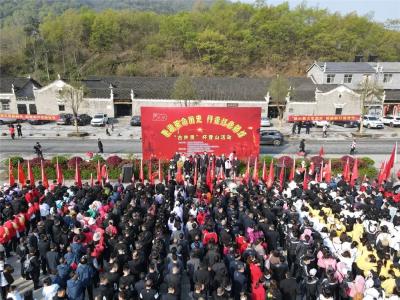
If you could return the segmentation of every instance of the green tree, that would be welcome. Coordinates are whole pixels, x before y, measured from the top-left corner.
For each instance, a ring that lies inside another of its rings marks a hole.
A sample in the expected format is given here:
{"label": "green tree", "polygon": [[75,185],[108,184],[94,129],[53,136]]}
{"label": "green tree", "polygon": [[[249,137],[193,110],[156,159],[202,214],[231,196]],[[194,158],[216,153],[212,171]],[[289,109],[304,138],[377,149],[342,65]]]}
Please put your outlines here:
{"label": "green tree", "polygon": [[182,101],[185,107],[189,107],[193,100],[196,100],[197,96],[197,93],[193,83],[190,77],[186,75],[180,75],[175,82],[171,95],[171,98]]}
{"label": "green tree", "polygon": [[287,97],[290,96],[290,86],[288,81],[285,77],[278,74],[272,80],[268,88],[269,93],[272,99],[271,101],[275,104],[276,104],[278,111],[278,116],[280,127],[282,126],[283,115],[286,108]]}

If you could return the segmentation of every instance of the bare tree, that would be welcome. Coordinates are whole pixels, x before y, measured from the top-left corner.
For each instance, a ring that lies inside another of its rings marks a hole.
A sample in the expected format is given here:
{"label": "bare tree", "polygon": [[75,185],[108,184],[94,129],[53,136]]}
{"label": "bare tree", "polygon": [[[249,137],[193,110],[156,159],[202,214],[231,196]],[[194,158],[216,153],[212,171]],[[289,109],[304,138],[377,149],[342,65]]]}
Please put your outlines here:
{"label": "bare tree", "polygon": [[288,80],[284,76],[280,76],[278,73],[276,76],[271,82],[268,89],[269,92],[273,102],[277,105],[278,112],[278,116],[280,127],[282,126],[283,115],[286,107],[287,97],[291,94],[290,90],[290,86]]}
{"label": "bare tree", "polygon": [[79,111],[81,107],[84,103],[84,88],[82,84],[80,83],[73,83],[70,85],[65,85],[60,92],[61,97],[70,108],[72,112],[73,116],[74,124],[76,129],[76,133],[79,133],[78,118]]}
{"label": "bare tree", "polygon": [[364,78],[360,83],[358,87],[358,92],[360,95],[360,106],[361,118],[360,122],[359,133],[363,133],[363,120],[366,113],[370,105],[377,104],[382,104],[384,90],[378,84],[375,78],[373,78],[369,75],[364,77]]}
{"label": "bare tree", "polygon": [[183,101],[184,106],[186,107],[190,106],[191,101],[195,100],[197,97],[197,93],[192,81],[190,77],[186,75],[182,75],[178,77],[178,78],[175,82],[171,95],[172,98],[174,99]]}

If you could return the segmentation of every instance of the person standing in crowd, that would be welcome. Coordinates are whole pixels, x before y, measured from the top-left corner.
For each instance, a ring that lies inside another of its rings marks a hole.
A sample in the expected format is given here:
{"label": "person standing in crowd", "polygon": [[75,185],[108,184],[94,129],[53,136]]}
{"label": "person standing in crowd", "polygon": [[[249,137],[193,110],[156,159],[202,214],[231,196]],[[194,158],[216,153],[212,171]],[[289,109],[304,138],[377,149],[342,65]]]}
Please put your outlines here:
{"label": "person standing in crowd", "polygon": [[22,136],[22,127],[19,121],[16,126],[17,130],[18,137],[21,138],[22,138],[23,134]]}
{"label": "person standing in crowd", "polygon": [[355,139],[353,139],[350,147],[350,155],[354,155],[356,150],[356,143]]}
{"label": "person standing in crowd", "polygon": [[98,148],[99,152],[98,150],[99,153],[103,153],[103,144],[100,138],[98,138]]}
{"label": "person standing in crowd", "polygon": [[228,158],[225,162],[225,176],[228,178],[230,178],[231,168],[232,170],[232,164],[230,160]]}
{"label": "person standing in crowd", "polygon": [[303,125],[302,121],[300,121],[299,123],[298,121],[297,128],[297,134],[300,135],[301,131],[301,129]]}
{"label": "person standing in crowd", "polygon": [[322,133],[323,133],[322,137],[325,138],[327,137],[327,128],[328,128],[327,124],[324,124],[322,128]]}
{"label": "person standing in crowd", "polygon": [[296,133],[296,127],[297,123],[295,122],[293,122],[292,129],[292,135],[295,135]]}
{"label": "person standing in crowd", "polygon": [[302,139],[300,142],[299,146],[299,150],[301,153],[305,153],[305,139]]}
{"label": "person standing in crowd", "polygon": [[6,264],[4,258],[0,256],[0,284],[1,294],[2,300],[6,300],[7,298],[7,294],[11,285],[14,281],[14,279],[12,275],[13,271],[12,267],[10,265]]}
{"label": "person standing in crowd", "polygon": [[306,124],[306,134],[310,134],[311,122],[312,121],[307,121]]}
{"label": "person standing in crowd", "polygon": [[12,139],[13,141],[15,138],[15,128],[13,124],[10,124],[9,127],[9,132],[10,136]]}

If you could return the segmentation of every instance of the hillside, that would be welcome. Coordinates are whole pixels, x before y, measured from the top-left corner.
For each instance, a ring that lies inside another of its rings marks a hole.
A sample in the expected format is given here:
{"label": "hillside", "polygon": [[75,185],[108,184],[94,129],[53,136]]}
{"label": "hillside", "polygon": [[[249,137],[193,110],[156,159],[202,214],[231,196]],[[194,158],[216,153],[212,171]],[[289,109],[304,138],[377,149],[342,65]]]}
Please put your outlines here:
{"label": "hillside", "polygon": [[[29,3],[42,13],[37,17],[29,17],[26,10],[3,10],[3,24],[0,35],[0,74],[19,75],[31,74],[43,82],[52,80],[59,74],[65,77],[90,74],[103,75],[152,76],[174,76],[183,73],[200,76],[269,76],[278,72],[290,75],[302,75],[313,60],[352,61],[355,54],[373,54],[386,61],[400,61],[400,32],[388,29],[370,19],[352,14],[347,15],[333,14],[323,10],[302,5],[290,10],[287,4],[275,6],[263,4],[252,5],[219,0],[210,6],[204,5],[210,1],[162,0],[124,0],[120,1],[100,0],[37,1],[31,0],[13,1],[1,1],[2,9],[6,3]],[[121,8],[132,3],[177,3],[192,3],[191,9],[174,13],[160,13]],[[108,4],[113,3],[117,9],[105,9]],[[38,9],[48,2],[48,11]],[[24,22],[16,21],[25,14]],[[74,4],[77,8],[64,10]],[[97,3],[96,10],[90,8]]]}

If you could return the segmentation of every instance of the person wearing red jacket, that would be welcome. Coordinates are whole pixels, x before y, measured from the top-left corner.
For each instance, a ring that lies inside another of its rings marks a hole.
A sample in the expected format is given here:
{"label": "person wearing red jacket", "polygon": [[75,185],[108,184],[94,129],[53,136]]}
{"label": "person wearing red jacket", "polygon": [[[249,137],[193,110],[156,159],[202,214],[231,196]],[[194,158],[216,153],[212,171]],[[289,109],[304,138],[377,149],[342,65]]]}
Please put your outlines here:
{"label": "person wearing red jacket", "polygon": [[203,233],[203,245],[206,246],[212,239],[216,245],[218,242],[218,236],[215,232],[211,231],[211,228],[206,228],[208,229],[203,230],[202,235]]}
{"label": "person wearing red jacket", "polygon": [[263,277],[263,273],[260,267],[258,262],[251,262],[249,265],[250,272],[251,278],[251,283],[254,284],[258,283],[261,278]]}
{"label": "person wearing red jacket", "polygon": [[253,300],[265,300],[266,298],[266,294],[265,289],[263,285],[260,281],[257,281],[256,283],[252,285],[251,298]]}

